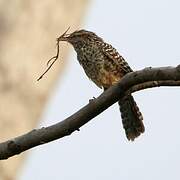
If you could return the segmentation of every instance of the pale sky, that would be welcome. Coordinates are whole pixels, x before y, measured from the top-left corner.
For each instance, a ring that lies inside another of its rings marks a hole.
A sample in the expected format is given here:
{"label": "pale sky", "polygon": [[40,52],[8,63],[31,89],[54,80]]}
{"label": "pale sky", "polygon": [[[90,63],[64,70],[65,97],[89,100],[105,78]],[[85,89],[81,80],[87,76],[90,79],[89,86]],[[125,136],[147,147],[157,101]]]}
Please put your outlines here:
{"label": "pale sky", "polygon": [[[42,146],[37,147],[30,151],[24,166],[19,174],[19,180],[26,180],[39,179],[47,180],[51,179],[56,180],[70,180],[74,179],[83,180],[93,180],[100,179],[107,180],[111,179],[134,180],[145,180],[160,179],[167,180],[171,179],[176,180],[180,180],[180,158],[179,154],[180,150],[180,143],[179,139],[180,135],[180,88],[161,88],[151,89],[139,92],[134,95],[138,105],[143,113],[146,132],[133,142],[127,141],[122,125],[118,105],[114,105],[80,129],[80,132],[75,132],[70,136]],[[87,14],[82,28],[96,32],[100,36],[107,42],[111,43],[124,57],[132,68],[136,70],[151,66],[154,67],[171,65],[169,66],[174,66],[180,63],[180,25],[179,21],[180,13],[180,1],[176,0],[150,0],[152,1],[138,0],[134,1],[126,0],[113,1],[93,0]],[[72,47],[66,45],[70,50],[69,62],[62,78],[57,83],[56,87],[45,109],[40,126],[45,126],[50,125],[64,119],[88,103],[93,96],[97,97],[102,91],[99,89],[88,79],[77,61],[76,54]]]}

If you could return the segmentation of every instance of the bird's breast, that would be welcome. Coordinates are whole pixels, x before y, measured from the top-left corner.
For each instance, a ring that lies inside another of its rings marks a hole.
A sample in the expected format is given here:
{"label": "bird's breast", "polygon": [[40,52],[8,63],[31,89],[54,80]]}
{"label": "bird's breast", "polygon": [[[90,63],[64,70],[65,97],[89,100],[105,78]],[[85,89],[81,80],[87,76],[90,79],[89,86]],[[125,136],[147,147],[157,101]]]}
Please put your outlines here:
{"label": "bird's breast", "polygon": [[118,82],[122,77],[124,75],[121,71],[118,64],[113,61],[104,54],[99,48],[90,46],[86,46],[88,47],[82,47],[80,50],[77,54],[77,58],[79,62],[82,66],[86,74],[98,87],[103,88],[101,87],[107,88]]}

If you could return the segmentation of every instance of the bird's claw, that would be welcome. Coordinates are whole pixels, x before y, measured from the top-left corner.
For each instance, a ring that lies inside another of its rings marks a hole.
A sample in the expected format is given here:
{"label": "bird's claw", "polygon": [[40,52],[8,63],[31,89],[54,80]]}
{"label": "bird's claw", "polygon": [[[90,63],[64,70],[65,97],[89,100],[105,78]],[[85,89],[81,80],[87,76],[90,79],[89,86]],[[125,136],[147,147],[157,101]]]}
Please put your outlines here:
{"label": "bird's claw", "polygon": [[93,100],[97,99],[94,97],[91,99],[89,99],[89,103],[93,102]]}

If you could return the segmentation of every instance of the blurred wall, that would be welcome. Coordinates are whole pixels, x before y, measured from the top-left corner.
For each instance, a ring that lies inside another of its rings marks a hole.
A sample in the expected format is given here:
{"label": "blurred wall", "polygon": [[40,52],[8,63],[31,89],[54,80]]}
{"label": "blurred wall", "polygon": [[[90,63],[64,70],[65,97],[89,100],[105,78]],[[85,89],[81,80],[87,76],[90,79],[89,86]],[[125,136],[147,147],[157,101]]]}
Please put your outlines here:
{"label": "blurred wall", "polygon": [[[54,56],[56,52],[55,43],[56,38],[66,30],[71,25],[71,31],[78,28],[78,26],[83,19],[88,0],[45,0],[41,1],[31,0],[32,1],[15,0],[11,1],[7,0],[0,0],[0,97],[1,101],[0,106],[0,142],[24,133],[35,127],[39,119],[48,96],[51,91],[56,80],[62,74],[66,59],[67,52],[61,46],[60,55],[60,59],[45,77],[39,82],[35,81],[38,77],[45,69],[48,58]],[[15,156],[5,161],[0,161],[0,180],[15,179],[16,173],[22,163],[24,158],[24,153],[19,156]]]}

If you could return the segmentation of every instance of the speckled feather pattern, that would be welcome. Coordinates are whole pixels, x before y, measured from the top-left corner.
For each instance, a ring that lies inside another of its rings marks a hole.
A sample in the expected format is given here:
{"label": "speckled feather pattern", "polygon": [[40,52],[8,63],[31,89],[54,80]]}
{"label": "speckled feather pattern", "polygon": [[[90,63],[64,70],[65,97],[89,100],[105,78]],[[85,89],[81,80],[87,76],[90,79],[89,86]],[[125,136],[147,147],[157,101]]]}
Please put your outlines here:
{"label": "speckled feather pattern", "polygon": [[[72,44],[74,48],[77,53],[77,58],[79,62],[82,66],[86,74],[98,87],[106,89],[118,82],[119,82],[124,75],[133,71],[128,64],[124,59],[117,51],[117,50],[107,43],[103,41],[103,39],[98,36],[94,33],[89,31],[83,30],[79,30],[81,31],[76,31],[68,36],[67,41]],[[124,129],[125,129],[126,135],[129,140],[133,140],[137,137],[144,132],[144,126],[142,122],[142,115],[139,110],[132,96],[130,95],[119,102],[121,113],[122,120]]]}

